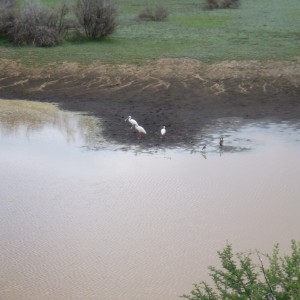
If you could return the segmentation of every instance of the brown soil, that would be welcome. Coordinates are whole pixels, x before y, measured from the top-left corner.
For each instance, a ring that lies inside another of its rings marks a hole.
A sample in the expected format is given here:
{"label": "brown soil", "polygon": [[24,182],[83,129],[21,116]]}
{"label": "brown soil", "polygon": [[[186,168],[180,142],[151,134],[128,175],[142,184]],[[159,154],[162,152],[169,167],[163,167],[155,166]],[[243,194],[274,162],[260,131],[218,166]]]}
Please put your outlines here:
{"label": "brown soil", "polygon": [[125,126],[124,119],[129,115],[136,119],[147,131],[147,136],[138,143],[148,146],[155,146],[158,140],[159,130],[163,124],[167,127],[166,142],[173,145],[184,142],[193,144],[198,132],[205,125],[214,125],[217,119],[222,118],[238,117],[247,121],[254,119],[281,121],[300,121],[300,62],[259,62],[255,61],[239,62],[234,61],[211,64],[207,64],[189,59],[163,59],[155,62],[150,62],[142,66],[120,65],[114,66],[97,63],[90,65],[80,65],[75,63],[53,64],[43,68],[29,68],[14,61],[6,60],[0,60],[0,98],[13,99],[26,99],[60,103],[61,107],[70,110],[87,112],[101,117],[104,122],[104,133],[106,137],[122,143],[131,143],[138,140],[136,135]]}

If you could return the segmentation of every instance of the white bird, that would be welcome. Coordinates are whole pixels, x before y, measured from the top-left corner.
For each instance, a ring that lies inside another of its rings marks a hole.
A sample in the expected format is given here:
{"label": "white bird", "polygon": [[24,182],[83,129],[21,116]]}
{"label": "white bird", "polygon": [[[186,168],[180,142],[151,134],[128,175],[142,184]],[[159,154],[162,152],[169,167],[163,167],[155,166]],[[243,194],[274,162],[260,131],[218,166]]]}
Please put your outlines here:
{"label": "white bird", "polygon": [[145,129],[141,126],[140,127],[137,123],[136,125],[134,125],[136,130],[138,131],[139,135],[144,134],[146,135],[146,133]]}
{"label": "white bird", "polygon": [[127,116],[129,117],[124,120],[127,121],[127,119],[132,126],[131,129],[136,125],[138,125],[137,121],[131,118],[131,116]]}
{"label": "white bird", "polygon": [[161,136],[164,136],[166,134],[166,130],[164,125],[161,130]]}

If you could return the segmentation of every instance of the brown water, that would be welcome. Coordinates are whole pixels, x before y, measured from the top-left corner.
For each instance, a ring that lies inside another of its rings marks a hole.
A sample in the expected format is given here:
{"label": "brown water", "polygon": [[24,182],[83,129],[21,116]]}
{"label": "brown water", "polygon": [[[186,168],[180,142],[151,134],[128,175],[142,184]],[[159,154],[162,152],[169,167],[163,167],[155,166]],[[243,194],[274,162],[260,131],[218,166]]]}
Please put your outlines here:
{"label": "brown water", "polygon": [[[193,289],[192,283],[207,279],[207,266],[218,264],[216,251],[222,249],[227,241],[233,244],[235,251],[246,251],[250,249],[270,251],[275,243],[280,242],[282,251],[288,251],[291,239],[299,240],[300,217],[299,185],[300,163],[299,157],[300,143],[300,131],[295,124],[253,123],[242,126],[237,130],[227,130],[224,137],[227,149],[249,149],[245,151],[219,151],[217,146],[219,133],[211,133],[217,140],[210,139],[206,152],[202,152],[196,147],[192,149],[158,149],[142,153],[137,146],[128,151],[113,151],[105,140],[101,140],[101,120],[78,114],[59,111],[54,105],[26,102],[0,101],[0,265],[0,299],[11,300],[48,300],[84,299],[135,300],[171,300]],[[101,151],[88,150],[99,144],[104,145]]]}

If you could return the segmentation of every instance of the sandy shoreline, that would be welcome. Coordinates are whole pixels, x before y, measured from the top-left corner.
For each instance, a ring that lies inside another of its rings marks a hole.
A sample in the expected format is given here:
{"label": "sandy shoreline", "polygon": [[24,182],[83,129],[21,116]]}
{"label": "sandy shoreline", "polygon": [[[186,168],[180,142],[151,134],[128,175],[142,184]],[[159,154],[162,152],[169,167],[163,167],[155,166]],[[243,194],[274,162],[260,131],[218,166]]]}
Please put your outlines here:
{"label": "sandy shoreline", "polygon": [[9,99],[23,99],[52,102],[58,103],[60,107],[70,110],[87,112],[101,117],[104,122],[104,133],[106,137],[122,143],[130,143],[136,140],[136,136],[131,132],[124,132],[124,117],[131,115],[148,130],[147,138],[138,142],[148,146],[155,146],[160,127],[165,124],[169,133],[167,142],[174,145],[178,143],[193,143],[193,139],[199,129],[208,124],[213,125],[217,119],[234,117],[249,120],[300,121],[300,62],[259,62],[255,61],[241,62],[236,61],[207,64],[189,59],[163,59],[158,61],[147,63],[143,66],[120,65],[116,66],[104,65],[97,63],[87,66],[74,63],[67,63],[60,65],[52,65],[42,68],[35,68],[22,65],[17,62],[8,60],[1,60],[0,69],[0,98]]}

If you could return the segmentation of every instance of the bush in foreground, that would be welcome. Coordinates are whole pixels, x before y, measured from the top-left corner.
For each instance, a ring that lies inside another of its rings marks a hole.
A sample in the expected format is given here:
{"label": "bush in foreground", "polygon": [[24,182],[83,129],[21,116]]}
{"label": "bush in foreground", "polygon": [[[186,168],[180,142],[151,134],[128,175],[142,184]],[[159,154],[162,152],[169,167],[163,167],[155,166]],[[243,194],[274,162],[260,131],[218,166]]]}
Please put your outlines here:
{"label": "bush in foreground", "polygon": [[[244,253],[233,254],[232,245],[227,245],[223,250],[218,252],[223,268],[219,269],[214,267],[209,267],[210,275],[214,283],[214,287],[204,282],[194,285],[194,290],[192,290],[190,295],[183,295],[182,297],[189,300],[233,300],[237,299],[242,300],[260,300],[264,299],[271,300],[296,300],[300,299],[300,242],[292,241],[291,246],[291,255],[279,256],[279,244],[275,245],[272,255],[263,255],[258,252],[246,254]],[[262,260],[262,255],[266,258],[266,266]],[[255,253],[257,264],[252,260]]]}

